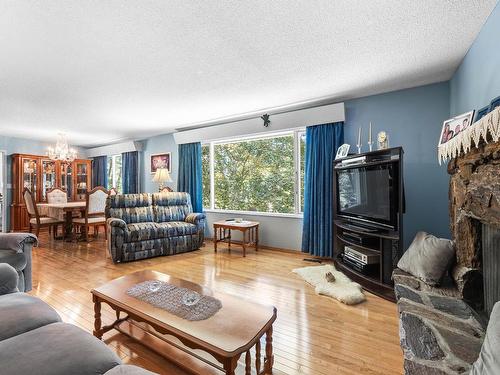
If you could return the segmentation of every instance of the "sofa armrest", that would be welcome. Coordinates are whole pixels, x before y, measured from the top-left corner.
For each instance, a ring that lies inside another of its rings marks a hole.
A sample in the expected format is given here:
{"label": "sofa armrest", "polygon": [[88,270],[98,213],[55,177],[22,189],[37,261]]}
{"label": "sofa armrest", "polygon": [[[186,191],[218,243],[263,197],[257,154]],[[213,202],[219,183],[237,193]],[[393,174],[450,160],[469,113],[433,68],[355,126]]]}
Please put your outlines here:
{"label": "sofa armrest", "polygon": [[18,252],[25,252],[26,249],[30,250],[38,241],[36,236],[30,233],[0,233],[0,250],[12,250]]}
{"label": "sofa armrest", "polygon": [[202,221],[205,220],[206,216],[204,213],[191,213],[186,216],[185,221],[186,222],[197,225]]}
{"label": "sofa armrest", "polygon": [[116,227],[120,228],[124,230],[127,230],[127,225],[125,221],[121,219],[115,218],[108,218],[107,221],[108,226],[112,227]]}
{"label": "sofa armrest", "polygon": [[122,259],[122,248],[124,241],[125,236],[125,232],[128,231],[127,225],[125,221],[121,219],[117,218],[107,218],[107,233],[108,239],[107,244],[109,253],[114,263],[119,263]]}
{"label": "sofa armrest", "polygon": [[19,291],[17,287],[19,278],[17,271],[13,267],[6,263],[0,263],[0,295],[18,292]]}
{"label": "sofa armrest", "polygon": [[39,242],[36,236],[30,233],[0,233],[0,251],[4,250],[8,250],[15,251],[19,253],[24,253],[27,262],[26,267],[22,270],[24,277],[24,291],[29,292],[32,288],[32,251],[33,247]]}

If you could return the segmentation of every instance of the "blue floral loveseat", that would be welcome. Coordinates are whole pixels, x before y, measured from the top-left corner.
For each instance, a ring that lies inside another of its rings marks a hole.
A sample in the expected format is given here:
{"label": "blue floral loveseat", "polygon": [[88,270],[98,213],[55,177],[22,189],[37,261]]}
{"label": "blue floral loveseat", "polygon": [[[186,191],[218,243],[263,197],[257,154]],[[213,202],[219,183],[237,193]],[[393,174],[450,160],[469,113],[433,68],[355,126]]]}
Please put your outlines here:
{"label": "blue floral loveseat", "polygon": [[181,192],[170,192],[166,193],[110,195],[106,203],[106,214],[108,230],[108,249],[114,263],[131,261],[158,256],[177,254],[199,249],[204,241],[205,214],[192,212],[190,194]]}

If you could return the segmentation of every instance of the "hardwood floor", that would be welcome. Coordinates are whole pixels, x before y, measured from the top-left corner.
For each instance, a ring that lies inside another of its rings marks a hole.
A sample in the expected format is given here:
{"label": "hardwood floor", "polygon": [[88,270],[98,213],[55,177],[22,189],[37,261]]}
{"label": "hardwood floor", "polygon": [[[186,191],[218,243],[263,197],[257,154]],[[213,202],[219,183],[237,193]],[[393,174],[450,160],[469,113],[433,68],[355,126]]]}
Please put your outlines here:
{"label": "hardwood floor", "polygon": [[[241,256],[241,251],[237,248],[228,253],[223,245],[215,255],[210,241],[200,250],[185,254],[114,265],[106,254],[104,237],[90,243],[71,243],[50,240],[46,234],[41,236],[42,246],[33,250],[33,272],[34,284],[32,294],[40,297],[54,307],[66,322],[75,324],[91,332],[93,325],[93,307],[90,292],[92,288],[122,275],[142,269],[152,269],[201,284],[220,291],[241,296],[250,300],[275,305],[278,311],[278,317],[274,327],[275,374],[318,374],[322,375],[341,374],[402,374],[402,354],[399,345],[397,312],[396,305],[367,293],[367,301],[357,306],[347,306],[332,299],[315,295],[314,290],[290,271],[295,268],[312,264],[303,261],[303,255],[270,250],[248,251],[246,259]],[[172,365],[161,357],[122,335],[112,331],[104,336],[104,340],[125,362],[138,365],[161,374],[172,374]],[[109,323],[114,317],[114,313],[104,305],[102,322]]]}

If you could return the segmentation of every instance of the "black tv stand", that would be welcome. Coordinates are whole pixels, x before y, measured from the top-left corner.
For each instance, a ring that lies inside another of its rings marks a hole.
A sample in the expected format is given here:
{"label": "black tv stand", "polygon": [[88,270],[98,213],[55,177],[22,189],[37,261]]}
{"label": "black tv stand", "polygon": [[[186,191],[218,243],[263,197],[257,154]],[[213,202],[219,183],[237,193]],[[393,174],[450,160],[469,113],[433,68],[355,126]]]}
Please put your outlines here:
{"label": "black tv stand", "polygon": [[[398,203],[397,224],[394,229],[384,228],[350,218],[336,216],[334,222],[334,260],[336,267],[354,281],[362,285],[364,289],[388,300],[395,302],[395,298],[392,277],[392,273],[402,253],[403,237],[404,192],[403,183],[403,151],[401,147],[377,151],[350,156],[335,162],[334,166],[351,158],[366,156],[367,164],[382,163],[389,159],[398,169],[398,178],[393,182],[398,184]],[[379,257],[379,262],[360,269],[359,264],[355,264],[348,258],[344,259],[344,251],[346,247],[365,254],[370,254],[371,259]],[[338,191],[334,191],[334,202],[337,202]],[[349,168],[340,165],[336,168]],[[339,212],[338,207],[335,207],[335,212]],[[333,185],[337,187],[337,182]]]}
{"label": "black tv stand", "polygon": [[344,224],[344,227],[347,229],[351,229],[355,231],[359,231],[371,233],[377,232],[380,230],[372,227],[368,227],[363,225],[357,224],[352,224],[348,222]]}

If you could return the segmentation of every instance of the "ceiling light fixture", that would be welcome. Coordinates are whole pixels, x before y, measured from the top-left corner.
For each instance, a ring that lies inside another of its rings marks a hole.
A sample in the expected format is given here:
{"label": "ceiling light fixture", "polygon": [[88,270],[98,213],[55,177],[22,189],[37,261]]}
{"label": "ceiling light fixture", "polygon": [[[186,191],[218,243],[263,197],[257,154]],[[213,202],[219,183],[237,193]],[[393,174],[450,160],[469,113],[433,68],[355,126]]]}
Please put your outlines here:
{"label": "ceiling light fixture", "polygon": [[65,134],[59,133],[55,147],[49,147],[47,153],[48,157],[52,160],[56,160],[69,163],[74,161],[77,157],[77,153],[75,149],[69,147],[66,136]]}

